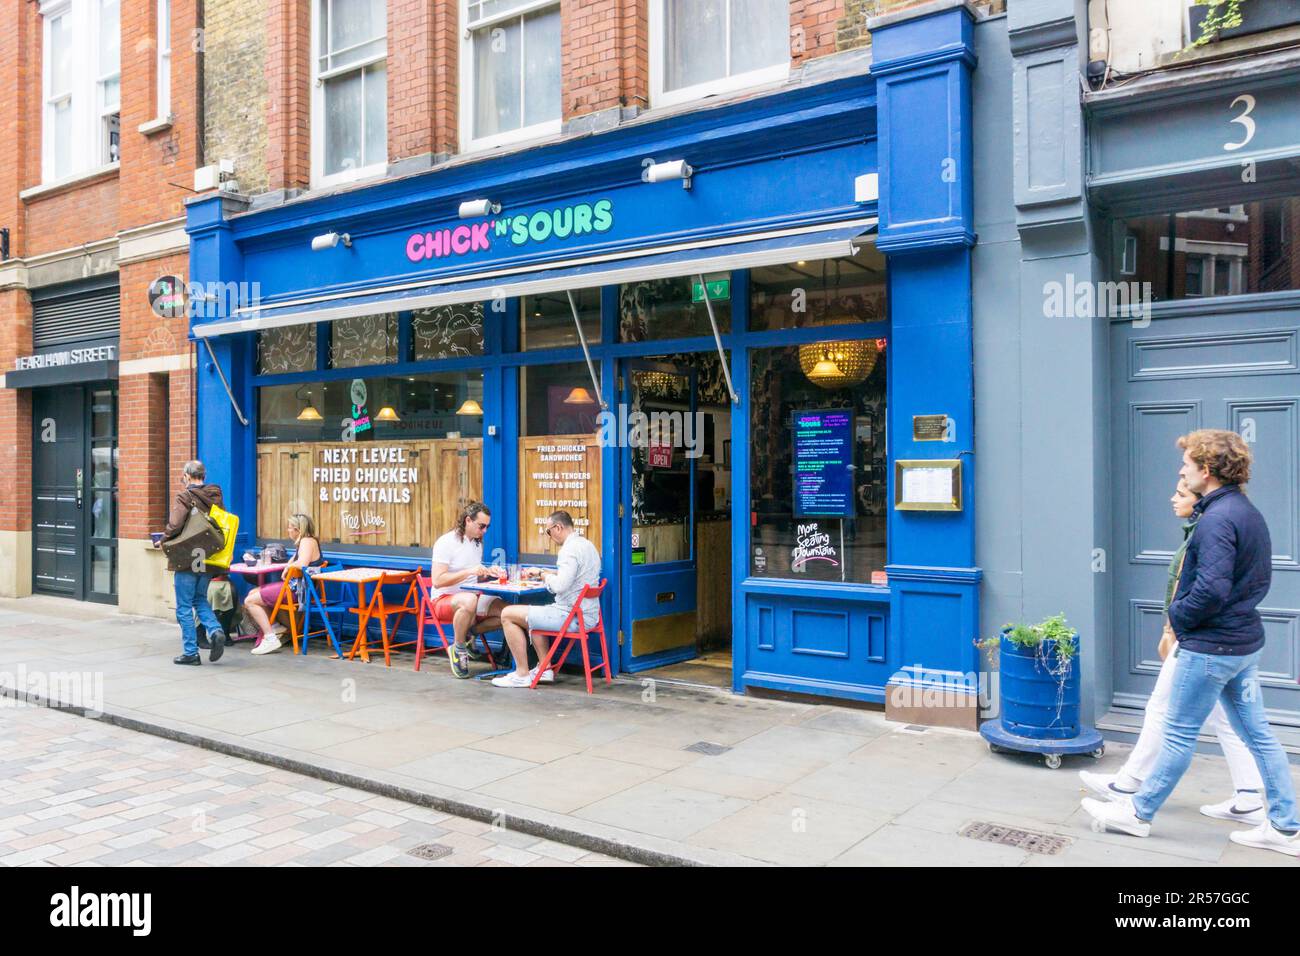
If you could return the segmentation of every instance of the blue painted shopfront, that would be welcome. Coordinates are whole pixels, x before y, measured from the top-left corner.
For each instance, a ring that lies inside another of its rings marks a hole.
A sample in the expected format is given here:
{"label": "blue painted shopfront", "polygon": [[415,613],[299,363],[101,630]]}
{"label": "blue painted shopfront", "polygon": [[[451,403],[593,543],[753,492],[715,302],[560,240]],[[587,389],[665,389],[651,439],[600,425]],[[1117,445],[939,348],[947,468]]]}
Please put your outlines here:
{"label": "blue painted shopfront", "polygon": [[[214,194],[189,204],[191,283],[258,283],[260,302],[244,311],[194,319],[198,363],[198,453],[242,520],[238,551],[256,543],[258,389],[265,386],[461,370],[483,372],[482,496],[495,510],[486,548],[519,554],[520,370],[585,360],[580,347],[519,352],[519,297],[493,288],[600,289],[600,342],[590,347],[602,399],[613,409],[621,402],[620,375],[636,361],[666,354],[717,354],[713,335],[619,342],[617,284],[598,279],[647,262],[681,260],[680,274],[730,272],[730,327],[720,333],[738,399],[730,415],[732,652],[734,690],[757,688],[883,701],[889,684],[953,684],[975,670],[979,576],[974,554],[970,269],[971,219],[970,71],[974,69],[970,16],[960,6],[876,30],[872,72],[804,85],[753,98],[499,156],[451,161],[429,172],[259,209]],[[826,327],[752,329],[746,251],[792,243],[806,249],[869,235],[887,259],[887,317],[834,328],[835,338],[887,340],[887,502],[892,502],[895,459],[962,459],[964,510],[947,513],[887,510],[887,582],[853,584],[751,576],[751,355],[829,338]],[[368,304],[397,309],[453,301],[458,296],[487,302],[484,355],[419,362],[408,361],[409,321],[401,321],[399,362],[374,367],[258,375],[255,330],[366,313]],[[604,610],[611,637],[645,593],[619,586],[631,564],[628,522],[617,511],[626,491],[625,448],[601,448],[601,550],[609,579]],[[326,556],[337,565],[429,566],[426,551],[377,555],[326,545]],[[685,160],[695,169],[691,184],[642,181],[644,160]],[[913,442],[913,415],[946,415],[948,442]],[[501,204],[501,212],[476,219],[458,219],[458,205],[478,198]],[[350,242],[313,252],[312,239],[328,232],[346,234]],[[613,641],[617,672],[634,670],[630,646]],[[638,664],[674,659],[671,652]]]}

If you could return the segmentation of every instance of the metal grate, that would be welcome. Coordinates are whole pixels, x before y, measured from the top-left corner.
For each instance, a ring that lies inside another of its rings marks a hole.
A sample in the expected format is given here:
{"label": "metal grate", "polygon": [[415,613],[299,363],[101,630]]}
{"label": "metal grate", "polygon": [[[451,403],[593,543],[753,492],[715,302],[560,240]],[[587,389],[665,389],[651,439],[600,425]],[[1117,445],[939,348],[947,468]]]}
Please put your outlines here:
{"label": "metal grate", "polygon": [[423,860],[439,860],[451,855],[454,851],[452,847],[442,844],[432,843],[434,844],[421,844],[407,850],[407,854]]}
{"label": "metal grate", "polygon": [[84,340],[118,336],[120,329],[120,288],[115,284],[104,288],[81,291],[72,294],[33,296],[33,347],[42,348],[78,342]]}
{"label": "metal grate", "polygon": [[685,751],[698,753],[711,756],[719,755],[729,751],[731,747],[705,741],[701,741],[685,747]]}
{"label": "metal grate", "polygon": [[960,836],[997,844],[1010,846],[1041,855],[1058,855],[1072,843],[1070,838],[1039,833],[998,824],[981,821],[969,824],[958,832]]}

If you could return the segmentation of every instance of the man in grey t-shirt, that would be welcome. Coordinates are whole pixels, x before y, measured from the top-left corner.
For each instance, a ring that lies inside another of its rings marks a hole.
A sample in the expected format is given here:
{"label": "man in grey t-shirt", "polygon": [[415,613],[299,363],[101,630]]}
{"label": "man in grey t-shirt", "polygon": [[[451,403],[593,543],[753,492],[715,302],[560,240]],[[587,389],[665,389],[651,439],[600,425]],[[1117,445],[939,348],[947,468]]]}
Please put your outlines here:
{"label": "man in grey t-shirt", "polygon": [[[556,571],[543,574],[543,583],[555,597],[555,602],[548,605],[511,605],[501,612],[502,630],[509,644],[515,664],[514,672],[492,679],[493,685],[501,687],[529,687],[535,674],[528,667],[526,628],[530,630],[559,631],[586,586],[599,584],[601,569],[600,554],[594,545],[577,531],[568,512],[558,510],[549,516],[546,531],[548,537],[560,544]],[[599,623],[599,599],[587,598],[582,603],[580,613],[583,625],[591,627]],[[549,649],[549,639],[535,635],[534,642],[540,661],[545,660]],[[540,683],[553,683],[554,673],[548,669],[541,677]],[[576,630],[580,622],[576,614],[569,630]]]}

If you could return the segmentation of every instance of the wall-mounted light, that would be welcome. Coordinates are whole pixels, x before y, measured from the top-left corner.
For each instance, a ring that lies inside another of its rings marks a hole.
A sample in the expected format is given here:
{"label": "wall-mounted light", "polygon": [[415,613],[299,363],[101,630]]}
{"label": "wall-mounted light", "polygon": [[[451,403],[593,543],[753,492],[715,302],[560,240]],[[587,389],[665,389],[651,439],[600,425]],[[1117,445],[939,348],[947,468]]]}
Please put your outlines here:
{"label": "wall-mounted light", "polygon": [[681,180],[684,189],[690,189],[692,180],[695,170],[684,160],[679,160],[661,163],[656,162],[652,159],[646,159],[642,161],[643,169],[642,181],[654,183],[676,180]]}
{"label": "wall-mounted light", "polygon": [[490,214],[495,215],[501,213],[501,203],[496,203],[488,199],[476,199],[460,203],[458,214],[461,219],[481,218]]}
{"label": "wall-mounted light", "polygon": [[329,232],[312,238],[311,247],[312,251],[320,251],[334,248],[341,243],[346,248],[350,248],[352,244],[351,236],[347,233],[340,234],[336,232]]}
{"label": "wall-mounted light", "polygon": [[458,415],[477,416],[481,416],[484,414],[481,405],[475,400],[471,398],[465,400],[463,404],[458,408],[454,414]]}

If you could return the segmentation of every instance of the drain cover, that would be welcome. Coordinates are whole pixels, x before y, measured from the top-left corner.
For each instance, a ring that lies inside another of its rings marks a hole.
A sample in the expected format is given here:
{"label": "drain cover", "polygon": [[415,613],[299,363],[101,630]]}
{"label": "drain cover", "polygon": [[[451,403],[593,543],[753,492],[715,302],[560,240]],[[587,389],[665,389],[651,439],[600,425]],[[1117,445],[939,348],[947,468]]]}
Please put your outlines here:
{"label": "drain cover", "polygon": [[1042,855],[1058,855],[1073,842],[1069,838],[1049,835],[987,822],[976,822],[968,825],[959,831],[959,835],[987,842],[1015,847],[1030,852]]}
{"label": "drain cover", "polygon": [[701,741],[685,747],[685,751],[698,753],[711,756],[719,755],[729,751],[731,747],[705,741]]}
{"label": "drain cover", "polygon": [[927,733],[929,729],[928,727],[921,725],[905,725],[901,730],[912,733]]}
{"label": "drain cover", "polygon": [[450,855],[454,852],[453,848],[442,844],[433,843],[419,845],[407,850],[408,854],[420,859],[429,860],[436,860],[444,858]]}

